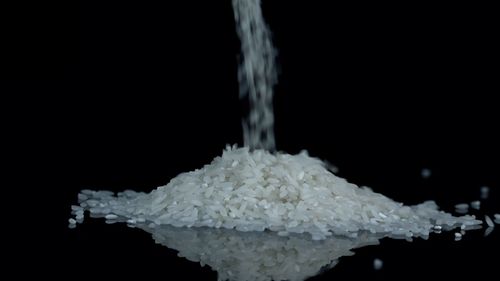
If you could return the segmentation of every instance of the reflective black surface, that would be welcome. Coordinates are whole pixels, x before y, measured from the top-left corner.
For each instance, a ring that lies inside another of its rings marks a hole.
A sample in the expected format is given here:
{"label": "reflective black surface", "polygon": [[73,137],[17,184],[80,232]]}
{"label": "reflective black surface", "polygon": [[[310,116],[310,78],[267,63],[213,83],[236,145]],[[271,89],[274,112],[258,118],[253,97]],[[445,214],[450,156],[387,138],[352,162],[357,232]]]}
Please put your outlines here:
{"label": "reflective black surface", "polygon": [[[237,95],[236,57],[239,47],[235,31],[230,1],[201,1],[140,2],[135,1],[101,2],[84,1],[71,12],[34,13],[45,18],[32,25],[41,34],[21,48],[21,57],[37,65],[31,66],[14,56],[15,75],[20,74],[7,93],[20,102],[23,111],[9,115],[8,122],[28,120],[21,125],[13,124],[20,148],[11,150],[23,173],[17,177],[22,195],[6,199],[17,206],[27,197],[35,201],[19,221],[31,226],[19,247],[29,240],[45,247],[45,251],[23,250],[19,259],[24,263],[31,261],[52,276],[61,274],[67,279],[216,280],[217,274],[211,269],[177,256],[177,251],[154,243],[150,233],[120,224],[107,225],[101,220],[88,219],[74,230],[67,227],[71,204],[76,203],[76,195],[82,188],[150,191],[180,173],[201,167],[219,154],[226,143],[242,143],[241,114],[244,109]],[[293,154],[307,148],[311,155],[326,159],[339,167],[341,176],[356,184],[365,185],[398,201],[413,205],[432,198],[446,211],[452,211],[455,204],[479,199],[480,186],[491,186],[490,198],[483,203],[478,215],[500,213],[500,156],[498,131],[497,72],[499,61],[494,9],[489,7],[450,5],[360,5],[336,5],[328,2],[284,1],[264,1],[263,11],[274,35],[281,71],[275,97],[277,148]],[[493,278],[498,274],[499,226],[489,236],[483,237],[484,229],[467,233],[461,241],[455,243],[453,232],[434,235],[427,241],[417,239],[411,243],[401,240],[382,239],[379,245],[354,249],[355,255],[341,258],[335,267],[311,279],[318,280],[370,278],[378,280],[425,279],[461,280]],[[183,239],[170,239],[175,247],[191,247],[187,238],[194,232],[179,230]],[[425,181],[419,174],[422,168],[431,168],[432,176]],[[384,261],[382,271],[372,269],[375,257]],[[37,173],[26,173],[26,166],[34,166]],[[38,182],[44,177],[51,178],[46,185]],[[37,180],[36,184],[25,184],[26,179]],[[21,38],[27,33],[13,31]],[[198,240],[201,248],[207,240]],[[28,266],[26,271],[40,272]],[[40,204],[49,211],[39,211]],[[54,229],[59,235],[47,234]],[[233,258],[221,255],[220,260]]]}

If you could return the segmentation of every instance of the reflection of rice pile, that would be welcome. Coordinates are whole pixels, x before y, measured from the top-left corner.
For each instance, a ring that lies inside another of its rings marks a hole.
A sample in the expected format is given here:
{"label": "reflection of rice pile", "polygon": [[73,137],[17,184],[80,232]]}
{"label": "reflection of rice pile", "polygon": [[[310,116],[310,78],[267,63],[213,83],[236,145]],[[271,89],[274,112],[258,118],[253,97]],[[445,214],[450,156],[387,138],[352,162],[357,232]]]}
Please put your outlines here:
{"label": "reflection of rice pile", "polygon": [[360,229],[376,233],[384,233],[394,236],[426,236],[438,225],[447,228],[455,226],[470,226],[482,223],[471,216],[456,217],[438,210],[437,206],[432,200],[416,206],[405,206],[367,188],[354,185],[328,171],[321,160],[308,156],[306,152],[295,155],[277,153],[273,154],[262,150],[251,151],[247,148],[228,147],[221,157],[216,157],[212,162],[201,169],[179,175],[167,184],[147,194],[128,191],[118,194],[117,198],[108,192],[83,191],[80,195],[81,206],[95,214],[107,215],[111,218],[116,215],[128,218],[130,223],[139,222],[146,220],[158,225],[220,227],[245,231],[262,231],[266,229],[276,231],[281,235],[289,233],[310,233],[314,239],[322,239],[331,234],[355,235]]}
{"label": "reflection of rice pile", "polygon": [[295,235],[287,237],[281,237],[268,233],[246,233],[230,230],[207,228],[179,228],[164,226],[149,228],[140,226],[145,230],[152,233],[154,239],[158,243],[178,251],[178,255],[192,261],[208,265],[214,270],[218,272],[218,280],[304,280],[336,265],[340,257],[354,255],[351,249],[378,244],[377,237],[365,233],[356,238],[339,237],[333,236],[321,241],[313,241],[302,235]]}

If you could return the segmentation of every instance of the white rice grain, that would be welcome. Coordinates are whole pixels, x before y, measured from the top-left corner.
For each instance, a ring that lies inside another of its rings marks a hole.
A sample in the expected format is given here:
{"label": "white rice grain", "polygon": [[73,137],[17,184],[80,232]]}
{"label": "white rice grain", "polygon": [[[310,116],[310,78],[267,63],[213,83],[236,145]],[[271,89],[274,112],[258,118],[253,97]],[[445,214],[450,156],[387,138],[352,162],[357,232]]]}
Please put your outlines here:
{"label": "white rice grain", "polygon": [[380,259],[376,258],[375,260],[374,258],[373,265],[373,266],[375,270],[379,270],[382,269],[383,265],[383,261]]}
{"label": "white rice grain", "polygon": [[487,199],[489,196],[489,192],[490,188],[488,186],[484,186],[480,188],[480,198],[483,199]]}
{"label": "white rice grain", "polygon": [[477,200],[476,201],[472,201],[470,204],[470,206],[474,209],[479,210],[480,208],[481,202]]}
{"label": "white rice grain", "polygon": [[83,210],[83,207],[74,205],[72,205],[71,208],[72,211],[76,211]]}
{"label": "white rice grain", "polygon": [[461,204],[456,204],[455,207],[457,209],[468,209],[469,207],[469,205],[465,203],[459,203]]}
{"label": "white rice grain", "polygon": [[424,168],[423,170],[422,168],[421,174],[422,178],[427,179],[431,176],[432,173],[430,169]]}
{"label": "white rice grain", "polygon": [[487,215],[485,215],[485,220],[486,224],[490,227],[494,227],[494,224],[490,217]]}

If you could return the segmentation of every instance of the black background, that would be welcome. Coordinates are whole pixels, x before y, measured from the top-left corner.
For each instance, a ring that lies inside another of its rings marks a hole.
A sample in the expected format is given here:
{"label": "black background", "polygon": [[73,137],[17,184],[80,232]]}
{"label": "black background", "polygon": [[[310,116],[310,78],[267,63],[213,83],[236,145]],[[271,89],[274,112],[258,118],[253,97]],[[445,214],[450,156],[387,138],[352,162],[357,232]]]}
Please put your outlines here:
{"label": "black background", "polygon": [[[51,181],[50,192],[56,202],[49,204],[51,216],[57,221],[56,228],[64,232],[65,252],[61,255],[64,265],[86,263],[84,276],[95,274],[124,277],[129,274],[121,269],[134,268],[149,277],[162,272],[148,269],[158,266],[170,276],[181,274],[177,279],[202,276],[214,280],[216,275],[189,262],[175,259],[175,253],[154,244],[146,233],[132,232],[121,226],[92,222],[72,231],[65,230],[70,204],[76,202],[76,193],[83,188],[122,190],[128,188],[147,191],[166,183],[178,173],[199,168],[221,153],[225,144],[242,143],[241,131],[242,103],[238,98],[236,73],[239,48],[230,1],[172,1],[166,2],[108,1],[85,1],[62,12],[59,7],[43,4],[43,8],[51,11],[13,34],[23,40],[14,40],[4,68],[3,85],[9,84],[9,93],[32,115],[19,117],[29,126],[13,126],[16,131],[29,135],[18,142]],[[327,5],[325,1],[263,1],[263,11],[279,53],[280,76],[275,95],[276,138],[278,149],[293,154],[305,148],[314,156],[329,160],[340,168],[339,175],[359,185],[366,185],[396,200],[411,204],[431,199],[450,212],[454,204],[478,199],[480,185],[491,186],[492,198],[483,204],[489,213],[498,212],[499,185],[498,110],[498,49],[493,8],[464,5],[379,4]],[[498,233],[484,239],[470,237],[459,243],[451,243],[452,235],[411,244],[398,241],[385,241],[386,246],[360,249],[359,255],[347,259],[325,276],[329,278],[370,276],[382,279],[400,279],[402,273],[423,277],[432,276],[461,278],[473,273],[486,276],[493,271],[496,257],[487,258],[498,246]],[[387,262],[384,271],[375,274],[371,269],[372,257],[381,257]],[[424,181],[420,176],[421,168],[431,168],[433,177]]]}

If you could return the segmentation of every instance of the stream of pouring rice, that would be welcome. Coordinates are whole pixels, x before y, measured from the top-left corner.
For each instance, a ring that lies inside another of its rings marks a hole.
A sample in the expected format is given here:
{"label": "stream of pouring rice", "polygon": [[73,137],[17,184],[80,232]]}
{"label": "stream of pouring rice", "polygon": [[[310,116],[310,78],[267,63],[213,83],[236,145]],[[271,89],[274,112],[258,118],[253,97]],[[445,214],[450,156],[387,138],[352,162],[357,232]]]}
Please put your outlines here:
{"label": "stream of pouring rice", "polygon": [[243,121],[244,145],[254,149],[264,149],[270,151],[275,151],[273,100],[273,87],[277,82],[277,74],[275,65],[276,51],[271,40],[271,32],[264,21],[260,4],[260,0],[233,0],[232,2],[235,16],[236,28],[241,44],[241,59],[238,71],[240,98],[248,98],[250,107],[249,115]]}

